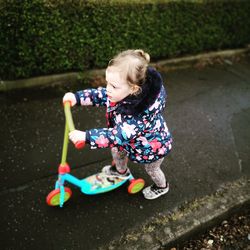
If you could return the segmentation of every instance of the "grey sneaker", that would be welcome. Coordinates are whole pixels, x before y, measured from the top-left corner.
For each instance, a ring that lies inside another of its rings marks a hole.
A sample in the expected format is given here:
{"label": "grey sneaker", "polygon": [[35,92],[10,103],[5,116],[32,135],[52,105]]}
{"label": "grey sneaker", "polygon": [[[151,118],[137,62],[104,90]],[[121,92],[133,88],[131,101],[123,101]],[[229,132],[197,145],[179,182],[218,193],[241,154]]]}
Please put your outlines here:
{"label": "grey sneaker", "polygon": [[167,183],[165,188],[162,188],[158,187],[154,184],[145,188],[142,192],[145,198],[150,200],[155,199],[165,194],[169,191],[169,183]]}
{"label": "grey sneaker", "polygon": [[109,177],[116,177],[122,179],[127,179],[130,175],[130,170],[127,168],[125,173],[122,174],[118,172],[115,166],[107,165],[108,166],[104,166],[102,170],[103,173]]}

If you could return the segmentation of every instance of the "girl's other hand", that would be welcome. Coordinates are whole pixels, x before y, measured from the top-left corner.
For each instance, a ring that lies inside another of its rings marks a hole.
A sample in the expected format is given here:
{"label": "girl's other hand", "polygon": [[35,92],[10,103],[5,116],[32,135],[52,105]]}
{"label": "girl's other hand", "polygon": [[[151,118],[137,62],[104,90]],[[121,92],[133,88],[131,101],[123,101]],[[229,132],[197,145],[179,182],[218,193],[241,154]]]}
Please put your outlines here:
{"label": "girl's other hand", "polygon": [[69,92],[65,94],[63,98],[63,103],[64,103],[69,101],[71,105],[72,108],[76,103],[77,102],[76,99],[75,95],[71,92]]}

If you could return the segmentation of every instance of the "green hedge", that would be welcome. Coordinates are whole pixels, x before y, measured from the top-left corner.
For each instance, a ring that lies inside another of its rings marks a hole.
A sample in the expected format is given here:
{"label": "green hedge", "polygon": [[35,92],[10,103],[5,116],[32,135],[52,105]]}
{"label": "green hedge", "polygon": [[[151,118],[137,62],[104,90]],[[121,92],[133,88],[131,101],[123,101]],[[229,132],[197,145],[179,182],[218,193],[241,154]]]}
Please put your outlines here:
{"label": "green hedge", "polygon": [[108,1],[66,0],[24,0],[20,1],[8,0],[0,0],[0,76],[2,80],[22,78],[40,75],[73,71],[80,71],[91,68],[101,68],[106,66],[110,58],[119,51],[130,48],[141,48],[149,52],[153,60],[172,57],[206,51],[240,47],[244,46],[250,42],[250,0],[228,0],[166,1],[140,1]]}

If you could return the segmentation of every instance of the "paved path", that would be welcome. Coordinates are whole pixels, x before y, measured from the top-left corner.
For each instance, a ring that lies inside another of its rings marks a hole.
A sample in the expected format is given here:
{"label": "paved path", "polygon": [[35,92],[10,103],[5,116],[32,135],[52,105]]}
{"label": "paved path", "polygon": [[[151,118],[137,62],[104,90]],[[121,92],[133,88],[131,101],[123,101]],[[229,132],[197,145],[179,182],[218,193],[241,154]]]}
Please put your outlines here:
{"label": "paved path", "polygon": [[[172,152],[166,160],[163,167],[171,186],[169,194],[154,201],[146,201],[141,194],[132,196],[127,193],[125,186],[104,195],[92,196],[83,195],[77,188],[72,187],[73,196],[63,209],[48,207],[45,202],[46,195],[53,189],[58,164],[60,160],[64,126],[64,118],[61,103],[61,99],[65,90],[61,88],[23,90],[0,94],[1,137],[0,152],[0,169],[1,175],[0,196],[1,200],[0,207],[1,216],[0,221],[1,249],[60,249],[89,250],[98,248],[121,236],[127,230],[137,227],[147,219],[160,213],[165,213],[188,201],[213,193],[223,184],[245,176],[250,177],[250,60],[245,60],[239,63],[220,65],[205,68],[201,70],[191,69],[172,72],[168,74],[163,73],[169,96],[167,108],[165,112],[168,125],[174,136],[174,147]],[[98,171],[102,166],[110,161],[110,155],[108,150],[90,150],[86,148],[80,153],[70,146],[68,161],[72,167],[73,171],[80,179]],[[104,109],[84,108],[73,109],[73,114],[77,128],[85,129],[105,126]],[[147,185],[151,183],[142,166],[131,164],[131,168],[134,175],[146,179]]]}

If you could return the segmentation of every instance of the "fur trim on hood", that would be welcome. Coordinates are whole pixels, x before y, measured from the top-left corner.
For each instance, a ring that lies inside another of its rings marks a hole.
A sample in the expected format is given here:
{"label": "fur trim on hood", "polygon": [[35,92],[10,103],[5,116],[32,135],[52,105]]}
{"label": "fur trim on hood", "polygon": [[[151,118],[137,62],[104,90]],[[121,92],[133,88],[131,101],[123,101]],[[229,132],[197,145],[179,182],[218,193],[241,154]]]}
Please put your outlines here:
{"label": "fur trim on hood", "polygon": [[141,87],[142,89],[141,93],[138,95],[130,95],[124,99],[121,103],[117,108],[118,113],[123,113],[129,115],[138,115],[148,108],[153,104],[157,97],[160,92],[161,88],[163,84],[163,81],[160,74],[154,69],[150,67],[148,67],[145,81]]}

